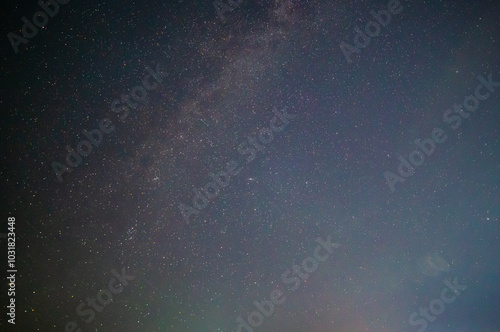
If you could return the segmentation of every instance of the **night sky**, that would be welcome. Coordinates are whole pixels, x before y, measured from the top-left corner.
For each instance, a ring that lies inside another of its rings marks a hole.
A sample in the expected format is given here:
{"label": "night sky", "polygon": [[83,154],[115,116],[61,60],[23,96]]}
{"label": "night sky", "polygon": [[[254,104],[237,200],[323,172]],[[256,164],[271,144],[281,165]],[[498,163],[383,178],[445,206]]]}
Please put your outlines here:
{"label": "night sky", "polygon": [[[158,1],[53,1],[48,5],[33,0],[2,5],[1,86],[1,250],[3,271],[0,331],[343,332],[500,332],[500,2],[495,0],[369,1],[286,0]],[[15,217],[15,325],[8,322],[8,290],[14,287],[7,278],[8,217]]]}

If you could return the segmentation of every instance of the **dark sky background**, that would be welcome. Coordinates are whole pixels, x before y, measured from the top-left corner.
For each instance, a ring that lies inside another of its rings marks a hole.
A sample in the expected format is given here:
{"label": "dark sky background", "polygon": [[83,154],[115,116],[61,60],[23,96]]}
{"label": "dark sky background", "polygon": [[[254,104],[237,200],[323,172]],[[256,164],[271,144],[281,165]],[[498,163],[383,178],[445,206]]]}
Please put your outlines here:
{"label": "dark sky background", "polygon": [[[349,63],[340,48],[342,42],[354,46],[355,29],[375,20],[369,11],[387,10],[388,1],[243,0],[221,20],[211,1],[70,1],[15,53],[6,35],[11,32],[21,35],[23,15],[32,22],[32,15],[41,8],[35,1],[2,5],[1,86],[1,233],[7,233],[7,216],[16,217],[16,325],[6,323],[8,280],[2,283],[0,331],[63,331],[71,320],[83,331],[140,331],[237,332],[239,315],[248,322],[248,315],[257,310],[253,302],[269,300],[272,290],[281,289],[286,299],[253,331],[314,332],[500,332],[500,129],[500,85],[479,90],[490,95],[454,129],[442,116],[476,91],[481,76],[500,83],[500,1],[400,1],[401,10]],[[399,156],[406,159],[417,147],[413,141],[429,139],[434,128],[442,129],[447,138],[392,192],[383,172],[398,173]],[[109,119],[115,127],[71,173],[64,173],[60,183],[52,166],[54,161],[66,165],[66,146],[75,147],[103,119]],[[227,170],[227,162],[237,162],[241,171],[186,224],[179,205],[192,206],[195,192],[213,180],[209,174]],[[143,77],[160,64],[162,80],[124,119],[110,109],[111,102],[142,84]],[[328,259],[302,280],[295,291],[281,276],[314,254],[318,237],[338,244]],[[108,282],[123,270],[133,277],[88,323],[89,314],[79,315],[75,308],[108,287]],[[412,326],[409,316],[439,299],[444,286],[455,279],[467,287],[430,322],[419,313]],[[257,143],[255,160],[240,152],[271,123],[284,124],[274,118],[276,113],[290,113],[289,123],[267,144]],[[7,238],[0,238],[6,276]]]}

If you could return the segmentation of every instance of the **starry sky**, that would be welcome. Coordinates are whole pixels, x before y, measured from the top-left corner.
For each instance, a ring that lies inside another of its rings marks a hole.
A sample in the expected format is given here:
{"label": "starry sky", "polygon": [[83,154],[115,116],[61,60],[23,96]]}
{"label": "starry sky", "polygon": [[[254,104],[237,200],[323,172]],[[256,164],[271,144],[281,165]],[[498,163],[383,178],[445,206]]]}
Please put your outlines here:
{"label": "starry sky", "polygon": [[[16,217],[16,325],[6,323],[8,281],[2,283],[0,330],[11,331],[338,332],[500,332],[500,317],[500,60],[500,3],[494,0],[376,1],[305,0],[135,1],[61,2],[46,22],[21,43],[9,39],[23,40],[23,16],[30,24],[41,5],[32,0],[3,5],[1,56],[2,85],[1,158],[1,234],[7,233],[7,217]],[[7,240],[1,236],[2,256],[7,257]]]}

